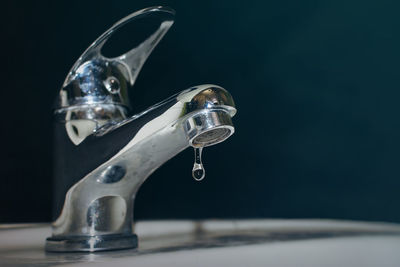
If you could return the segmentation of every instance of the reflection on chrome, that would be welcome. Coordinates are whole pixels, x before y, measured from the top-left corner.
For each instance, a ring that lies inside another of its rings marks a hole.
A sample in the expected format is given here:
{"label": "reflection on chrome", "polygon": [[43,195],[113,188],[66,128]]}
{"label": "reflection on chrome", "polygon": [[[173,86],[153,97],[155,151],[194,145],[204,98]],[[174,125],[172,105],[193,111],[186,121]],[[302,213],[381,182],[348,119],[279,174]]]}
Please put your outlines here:
{"label": "reflection on chrome", "polygon": [[[52,225],[53,232],[46,242],[46,251],[93,251],[132,248],[137,246],[137,237],[133,231],[133,201],[140,186],[155,170],[168,160],[189,146],[200,148],[216,144],[225,140],[235,132],[231,119],[236,113],[235,104],[230,94],[224,89],[215,85],[200,85],[185,90],[135,115],[129,114],[130,108],[128,97],[128,89],[132,87],[142,66],[151,52],[173,23],[174,13],[173,9],[162,7],[152,7],[134,13],[118,22],[96,40],[83,54],[74,65],[68,75],[60,92],[55,113],[55,156],[54,221]],[[125,25],[144,18],[158,21],[160,26],[136,47],[121,56],[109,59],[101,54],[102,47],[115,32]]]}

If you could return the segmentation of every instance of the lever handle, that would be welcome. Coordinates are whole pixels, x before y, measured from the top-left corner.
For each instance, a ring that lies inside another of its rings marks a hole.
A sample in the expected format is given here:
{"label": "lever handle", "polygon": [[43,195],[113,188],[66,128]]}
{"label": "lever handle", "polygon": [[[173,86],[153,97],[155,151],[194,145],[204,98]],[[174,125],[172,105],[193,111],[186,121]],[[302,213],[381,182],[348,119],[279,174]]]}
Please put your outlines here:
{"label": "lever handle", "polygon": [[[56,109],[61,110],[70,109],[76,107],[82,108],[89,106],[107,104],[111,104],[123,106],[129,109],[128,87],[132,87],[144,63],[154,48],[173,24],[175,12],[172,8],[158,6],[144,9],[133,13],[117,22],[89,46],[72,67],[64,82],[60,93],[60,97]],[[155,18],[161,23],[158,28],[148,37],[138,45],[129,51],[116,57],[111,58],[105,57],[102,53],[102,48],[112,35],[126,25],[138,19],[151,16]]]}

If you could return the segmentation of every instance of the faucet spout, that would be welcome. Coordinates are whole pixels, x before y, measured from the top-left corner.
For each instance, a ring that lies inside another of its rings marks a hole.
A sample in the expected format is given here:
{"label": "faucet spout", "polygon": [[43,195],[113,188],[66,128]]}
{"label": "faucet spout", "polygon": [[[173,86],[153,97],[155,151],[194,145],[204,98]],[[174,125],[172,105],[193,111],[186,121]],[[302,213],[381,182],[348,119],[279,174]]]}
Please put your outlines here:
{"label": "faucet spout", "polygon": [[[52,225],[52,236],[46,240],[46,250],[55,252],[112,250],[137,247],[137,238],[133,230],[133,205],[136,194],[143,182],[158,168],[168,160],[189,146],[201,148],[222,142],[235,133],[231,118],[237,113],[232,96],[224,88],[214,85],[201,85],[187,89],[135,115],[129,115],[129,103],[122,98],[121,90],[134,81],[134,73],[122,68],[130,57],[142,58],[139,69],[151,50],[142,48],[157,43],[169,26],[163,21],[159,30],[139,46],[141,53],[128,52],[129,57],[120,57],[111,60],[100,57],[92,59],[85,56],[80,58],[69,74],[60,93],[58,104],[55,113],[55,154],[54,221]],[[173,14],[169,9],[159,7],[133,13],[141,16],[147,12],[159,12]],[[125,23],[135,17],[131,15],[121,21]],[[124,81],[124,70],[132,74]],[[99,39],[103,42],[110,35],[104,34]]]}
{"label": "faucet spout", "polygon": [[[225,140],[234,133],[234,127],[230,118],[236,114],[235,105],[231,96],[225,89],[214,85],[203,85],[188,89],[162,102],[151,107],[143,112],[116,123],[112,122],[104,125],[95,131],[76,147],[72,147],[76,151],[73,157],[76,161],[74,166],[65,166],[65,158],[59,158],[59,166],[62,171],[57,178],[63,178],[64,186],[69,178],[71,186],[66,193],[65,200],[59,199],[59,203],[64,203],[60,214],[53,224],[53,236],[47,240],[47,250],[54,251],[89,251],[133,247],[137,247],[137,238],[133,233],[132,225],[133,219],[133,201],[140,186],[155,170],[168,160],[189,146],[198,147],[204,147],[216,144]],[[77,175],[75,181],[70,177],[78,171],[88,174],[81,176]],[[92,153],[85,161],[83,153]],[[96,242],[96,247],[89,247],[90,242]],[[103,162],[94,168],[92,166],[99,162]],[[68,137],[64,130],[64,138]],[[64,195],[58,191],[58,196]],[[68,241],[68,248],[64,245]],[[69,154],[75,151],[65,152]]]}

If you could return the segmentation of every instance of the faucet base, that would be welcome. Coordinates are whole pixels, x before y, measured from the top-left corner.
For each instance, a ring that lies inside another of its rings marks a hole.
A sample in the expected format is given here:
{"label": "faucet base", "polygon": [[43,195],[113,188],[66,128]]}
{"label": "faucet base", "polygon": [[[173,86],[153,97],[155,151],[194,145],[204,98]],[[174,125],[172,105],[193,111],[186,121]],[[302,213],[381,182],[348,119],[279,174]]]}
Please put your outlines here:
{"label": "faucet base", "polygon": [[51,237],[47,238],[46,243],[45,250],[49,252],[90,252],[110,250],[128,249],[137,248],[138,246],[138,238],[136,234],[132,234],[128,235],[108,235],[86,236],[77,236],[68,238],[64,237]]}

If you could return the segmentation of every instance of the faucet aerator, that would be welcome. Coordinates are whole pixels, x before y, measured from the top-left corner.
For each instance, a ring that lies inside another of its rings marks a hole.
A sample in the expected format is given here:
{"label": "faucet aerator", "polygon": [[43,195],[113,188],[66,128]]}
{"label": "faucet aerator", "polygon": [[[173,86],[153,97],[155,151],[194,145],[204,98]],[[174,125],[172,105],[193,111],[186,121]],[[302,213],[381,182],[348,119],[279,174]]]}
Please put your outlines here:
{"label": "faucet aerator", "polygon": [[221,111],[207,111],[197,114],[189,119],[187,122],[188,133],[190,140],[190,145],[194,147],[204,147],[214,145],[224,141],[231,136],[234,132],[234,128],[231,120],[231,116],[225,111]]}

